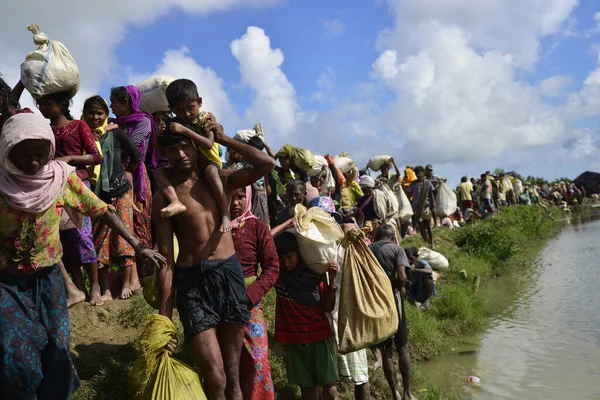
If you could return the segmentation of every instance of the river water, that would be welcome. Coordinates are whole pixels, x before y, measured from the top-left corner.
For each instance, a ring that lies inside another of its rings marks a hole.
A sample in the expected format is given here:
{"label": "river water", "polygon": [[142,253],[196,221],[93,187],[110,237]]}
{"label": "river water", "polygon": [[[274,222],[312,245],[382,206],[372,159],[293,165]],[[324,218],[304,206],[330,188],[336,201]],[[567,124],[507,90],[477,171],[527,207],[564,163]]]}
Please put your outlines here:
{"label": "river water", "polygon": [[[491,296],[506,303],[504,309],[494,320],[482,337],[466,338],[435,361],[423,364],[422,369],[427,379],[465,398],[480,400],[517,399],[529,400],[550,399],[600,399],[600,216],[566,220],[566,226],[541,252],[532,268],[526,267],[514,276],[500,279],[492,284]],[[467,384],[467,378],[472,374],[482,379],[479,387]]]}

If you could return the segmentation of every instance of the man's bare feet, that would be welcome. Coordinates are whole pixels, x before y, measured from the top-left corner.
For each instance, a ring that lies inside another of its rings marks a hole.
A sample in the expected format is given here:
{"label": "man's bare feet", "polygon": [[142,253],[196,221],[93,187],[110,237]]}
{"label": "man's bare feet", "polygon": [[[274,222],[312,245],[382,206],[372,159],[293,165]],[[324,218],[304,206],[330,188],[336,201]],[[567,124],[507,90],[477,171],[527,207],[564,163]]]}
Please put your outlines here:
{"label": "man's bare feet", "polygon": [[123,286],[121,294],[119,298],[122,300],[129,299],[133,294],[132,289],[127,286]]}
{"label": "man's bare feet", "polygon": [[176,201],[178,202],[173,202],[165,208],[161,209],[161,213],[162,217],[167,218],[168,218],[181,214],[185,213],[187,210],[186,206],[181,203],[182,202]]}
{"label": "man's bare feet", "polygon": [[223,214],[221,227],[219,232],[224,233],[231,232],[232,228],[231,227],[231,222],[229,216]]}
{"label": "man's bare feet", "polygon": [[112,301],[113,299],[112,294],[110,290],[105,290],[102,295],[101,298],[102,301],[105,302]]}
{"label": "man's bare feet", "polygon": [[73,288],[69,288],[67,291],[68,293],[67,302],[68,308],[72,307],[74,305],[82,302],[85,301],[86,295],[82,292],[76,289],[73,284]]}
{"label": "man's bare feet", "polygon": [[99,284],[96,284],[91,286],[90,297],[90,304],[93,306],[100,306],[104,304],[104,303],[101,296],[101,289]]}

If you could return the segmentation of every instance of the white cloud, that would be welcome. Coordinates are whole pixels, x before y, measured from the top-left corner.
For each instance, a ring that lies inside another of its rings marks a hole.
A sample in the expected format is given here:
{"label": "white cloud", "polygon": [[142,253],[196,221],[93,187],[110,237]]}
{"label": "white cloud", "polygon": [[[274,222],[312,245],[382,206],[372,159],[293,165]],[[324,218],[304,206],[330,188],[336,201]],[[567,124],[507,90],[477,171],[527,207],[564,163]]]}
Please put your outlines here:
{"label": "white cloud", "polygon": [[191,52],[186,46],[182,46],[177,50],[170,50],[166,51],[159,66],[151,73],[144,74],[134,73],[130,73],[129,84],[135,84],[152,75],[168,75],[178,78],[186,78],[191,80],[197,85],[199,93],[203,100],[203,104],[202,109],[213,112],[220,121],[227,127],[235,128],[240,122],[223,87],[223,80],[211,69],[200,66],[192,56]]}
{"label": "white cloud", "polygon": [[565,135],[565,120],[553,108],[545,104],[540,94],[558,93],[568,82],[564,79],[556,78],[543,83],[543,89],[537,88],[520,79],[521,71],[532,71],[538,58],[541,37],[558,33],[576,4],[576,0],[535,0],[517,3],[506,0],[490,0],[474,2],[467,0],[442,1],[438,0],[387,0],[395,18],[394,27],[381,32],[378,42],[380,54],[373,64],[372,76],[391,90],[395,97],[384,112],[385,128],[399,136],[403,152],[417,159],[427,158],[433,162],[442,163],[446,162],[461,163],[497,156],[508,150],[541,146],[561,141]]}
{"label": "white cloud", "polygon": [[564,115],[571,121],[577,121],[578,119],[582,119],[600,115],[600,55],[599,53],[598,58],[597,68],[590,72],[584,81],[582,87],[578,92],[570,94],[567,103],[564,108]]}
{"label": "white cloud", "polygon": [[325,33],[326,38],[334,38],[343,36],[345,32],[345,26],[343,22],[336,18],[329,21],[325,21],[324,25]]}
{"label": "white cloud", "polygon": [[537,58],[539,47],[539,39],[544,36],[558,33],[578,2],[577,0],[531,0],[523,2],[517,2],[510,0],[482,0],[478,1],[466,0],[387,0],[395,18],[394,28],[383,31],[378,44],[381,49],[399,47],[403,49],[402,58],[419,48],[415,40],[414,29],[418,25],[435,21],[442,26],[453,26],[465,32],[468,46],[480,50],[493,50],[513,55],[516,65],[523,68],[532,68]]}
{"label": "white cloud", "polygon": [[571,137],[567,143],[565,143],[566,147],[570,150],[569,152],[571,157],[578,160],[595,157],[598,153],[600,142],[600,138],[596,132],[595,136],[589,128],[574,129]]}
{"label": "white cloud", "polygon": [[[27,54],[35,49],[31,34],[25,30],[27,25],[35,22],[51,39],[63,42],[78,63],[80,70],[82,90],[75,99],[73,109],[77,111],[86,96],[95,92],[102,83],[112,80],[119,70],[119,63],[114,53],[116,47],[125,37],[129,28],[149,24],[174,8],[199,15],[203,15],[236,7],[266,7],[280,0],[179,0],[168,2],[157,0],[109,0],[102,2],[59,0],[52,2],[42,2],[38,0],[24,0],[19,2],[8,2],[2,5],[0,16],[0,37],[7,39],[0,42],[0,73],[4,74],[11,85],[19,78],[19,66]],[[123,82],[110,82],[116,85]]]}
{"label": "white cloud", "polygon": [[563,96],[568,85],[572,84],[572,78],[568,76],[561,76],[557,75],[548,78],[542,81],[539,86],[540,94],[549,97],[558,97]]}
{"label": "white cloud", "polygon": [[284,61],[284,53],[279,49],[272,49],[269,37],[265,33],[263,29],[256,27],[248,27],[247,32],[240,38],[233,41],[230,46],[232,53],[239,63],[239,68],[242,78],[242,82],[253,90],[254,96],[252,104],[246,113],[247,118],[254,121],[261,121],[278,133],[288,135],[296,129],[296,114],[299,109],[294,88],[287,78],[281,67]]}
{"label": "white cloud", "polygon": [[327,102],[333,104],[336,102],[336,97],[334,92],[336,76],[334,71],[331,67],[327,67],[323,73],[319,77],[317,83],[318,87],[318,91],[313,94],[312,100],[319,102]]}

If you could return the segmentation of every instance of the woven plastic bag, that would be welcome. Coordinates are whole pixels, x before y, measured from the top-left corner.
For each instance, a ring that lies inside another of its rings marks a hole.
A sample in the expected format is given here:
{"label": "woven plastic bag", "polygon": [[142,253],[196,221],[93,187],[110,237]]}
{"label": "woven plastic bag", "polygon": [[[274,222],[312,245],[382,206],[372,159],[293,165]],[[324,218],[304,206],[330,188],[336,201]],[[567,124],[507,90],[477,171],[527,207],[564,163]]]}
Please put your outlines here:
{"label": "woven plastic bag", "polygon": [[344,238],[344,234],[339,225],[328,213],[317,207],[313,207],[307,210],[303,205],[299,204],[295,208],[294,225],[296,232],[300,254],[307,265],[314,273],[322,274],[328,271],[328,262],[337,260],[338,248],[339,242]]}
{"label": "woven plastic bag", "polygon": [[347,157],[338,156],[340,157],[335,157],[334,161],[336,166],[340,169],[342,173],[346,174],[350,172],[355,166],[355,164],[353,160]]}
{"label": "woven plastic bag", "polygon": [[41,33],[38,25],[32,24],[26,29],[34,34],[33,39],[38,49],[28,54],[25,60],[21,65],[21,80],[24,86],[31,94],[34,98],[38,99],[47,95],[64,91],[70,92],[72,98],[79,91],[80,79],[78,67],[76,63],[65,46],[60,42],[49,39],[45,33]]}
{"label": "woven plastic bag", "polygon": [[391,284],[389,279],[376,258],[366,244],[364,235],[359,229],[354,229],[346,233],[341,245],[345,248],[340,296],[338,328],[340,354],[346,354],[376,345],[388,339],[397,331],[399,320]]}
{"label": "woven plastic bag", "polygon": [[169,111],[169,105],[166,96],[166,90],[170,83],[177,79],[166,75],[157,75],[150,77],[135,86],[139,89],[141,94],[139,110],[152,114],[159,111]]}
{"label": "woven plastic bag", "polygon": [[451,215],[455,213],[457,209],[457,197],[455,193],[450,189],[446,183],[440,181],[438,188],[438,192],[436,198],[435,197],[436,215],[439,217],[443,217]]}
{"label": "woven plastic bag", "polygon": [[135,399],[144,400],[207,400],[202,388],[199,375],[188,365],[169,356],[165,347],[176,334],[176,329],[171,320],[167,317],[156,314],[152,314],[147,317],[140,341],[141,350],[130,376],[130,390],[134,395]]}
{"label": "woven plastic bag", "polygon": [[253,137],[257,136],[264,141],[264,133],[262,123],[258,123],[251,129],[238,130],[234,136],[234,139],[240,142],[244,143],[248,143]]}
{"label": "woven plastic bag", "polygon": [[414,213],[410,202],[402,186],[398,185],[396,193],[397,193],[397,197],[399,206],[398,218],[403,222],[407,222],[411,220]]}
{"label": "woven plastic bag", "polygon": [[310,172],[313,168],[314,160],[314,156],[310,150],[296,147],[289,144],[285,144],[276,155],[277,158],[282,157],[286,157],[290,158],[292,162],[296,167],[305,172]]}
{"label": "woven plastic bag", "polygon": [[380,219],[385,220],[397,217],[399,210],[399,204],[398,200],[396,196],[390,188],[387,185],[383,184],[377,186],[376,190],[374,190],[374,204],[375,212]]}
{"label": "woven plastic bag", "polygon": [[447,258],[440,253],[437,252],[424,247],[418,249],[418,259],[421,260],[427,261],[433,270],[440,271],[446,270],[449,266],[449,262]]}
{"label": "woven plastic bag", "polygon": [[374,171],[380,171],[381,167],[384,165],[389,163],[392,157],[387,155],[382,155],[380,156],[375,156],[369,159],[369,161],[367,167],[368,168]]}

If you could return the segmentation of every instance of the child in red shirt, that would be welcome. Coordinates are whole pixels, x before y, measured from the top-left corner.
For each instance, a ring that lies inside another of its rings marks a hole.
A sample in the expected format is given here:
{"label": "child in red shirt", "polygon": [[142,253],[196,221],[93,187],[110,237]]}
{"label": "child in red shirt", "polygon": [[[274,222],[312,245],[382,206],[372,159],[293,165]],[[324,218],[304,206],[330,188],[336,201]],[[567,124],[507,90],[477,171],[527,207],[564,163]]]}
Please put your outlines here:
{"label": "child in red shirt", "polygon": [[300,386],[303,399],[319,399],[319,387],[325,400],[336,399],[338,395],[336,385],[338,378],[336,349],[332,329],[326,314],[334,310],[336,290],[335,279],[338,269],[337,263],[329,263],[329,283],[326,282],[325,275],[317,275],[308,268],[300,256],[296,237],[291,232],[284,232],[274,238],[280,262],[280,276],[275,285],[277,294],[276,305],[275,340],[286,344],[286,358],[288,383]]}

